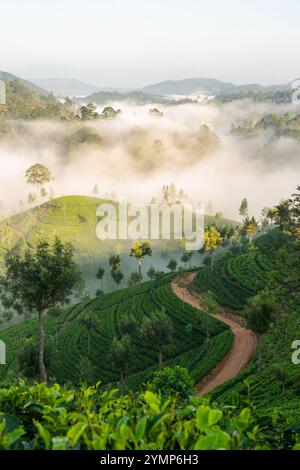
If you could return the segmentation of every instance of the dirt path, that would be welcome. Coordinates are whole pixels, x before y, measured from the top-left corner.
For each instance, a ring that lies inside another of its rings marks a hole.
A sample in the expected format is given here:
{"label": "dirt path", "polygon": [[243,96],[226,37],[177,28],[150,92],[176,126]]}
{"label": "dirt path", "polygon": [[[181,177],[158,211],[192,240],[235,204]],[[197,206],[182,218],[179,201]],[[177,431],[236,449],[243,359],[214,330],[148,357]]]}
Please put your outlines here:
{"label": "dirt path", "polygon": [[[257,339],[253,333],[242,325],[242,320],[239,316],[235,319],[231,313],[227,310],[220,308],[220,313],[210,315],[229,326],[234,335],[234,340],[230,351],[216,367],[198,384],[196,384],[197,391],[197,395],[204,395],[226,381],[236,376],[249,362],[257,346]],[[188,287],[192,282],[197,273],[195,272],[190,272],[182,275],[172,282],[172,290],[180,299],[196,308],[200,309],[199,302],[199,297],[195,292],[191,292]]]}

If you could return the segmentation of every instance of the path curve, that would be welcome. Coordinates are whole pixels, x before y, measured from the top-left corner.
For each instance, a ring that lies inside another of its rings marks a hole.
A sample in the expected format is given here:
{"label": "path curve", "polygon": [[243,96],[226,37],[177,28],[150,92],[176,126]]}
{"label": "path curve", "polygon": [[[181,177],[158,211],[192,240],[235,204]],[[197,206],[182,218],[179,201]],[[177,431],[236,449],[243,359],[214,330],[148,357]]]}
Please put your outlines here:
{"label": "path curve", "polygon": [[[229,326],[234,335],[234,339],[233,344],[230,350],[220,363],[197,385],[196,383],[197,395],[203,395],[211,391],[226,381],[235,377],[240,371],[246,367],[257,347],[257,339],[253,332],[243,326],[243,319],[237,316],[233,316],[228,309],[224,309],[220,306],[220,313],[215,314],[211,314],[211,316],[221,321]],[[176,278],[171,284],[173,292],[182,300],[196,308],[201,309],[199,302],[200,295],[188,289],[198,272],[188,272]]]}

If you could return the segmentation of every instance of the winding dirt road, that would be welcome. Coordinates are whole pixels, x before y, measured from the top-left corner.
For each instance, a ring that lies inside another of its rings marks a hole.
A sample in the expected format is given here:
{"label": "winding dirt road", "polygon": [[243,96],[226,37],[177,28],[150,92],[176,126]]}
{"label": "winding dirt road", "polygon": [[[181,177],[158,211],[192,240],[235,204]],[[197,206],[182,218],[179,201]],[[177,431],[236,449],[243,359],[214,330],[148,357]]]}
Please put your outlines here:
{"label": "winding dirt road", "polygon": [[[231,349],[219,364],[198,384],[196,384],[197,391],[197,395],[204,395],[226,381],[236,376],[241,370],[247,366],[257,346],[257,340],[254,334],[243,326],[243,319],[232,314],[227,310],[220,307],[220,313],[210,315],[221,321],[229,326],[234,335],[234,340]],[[197,273],[197,272],[185,273],[177,278],[172,283],[172,290],[180,299],[196,308],[200,309],[201,297],[194,292],[188,289]]]}

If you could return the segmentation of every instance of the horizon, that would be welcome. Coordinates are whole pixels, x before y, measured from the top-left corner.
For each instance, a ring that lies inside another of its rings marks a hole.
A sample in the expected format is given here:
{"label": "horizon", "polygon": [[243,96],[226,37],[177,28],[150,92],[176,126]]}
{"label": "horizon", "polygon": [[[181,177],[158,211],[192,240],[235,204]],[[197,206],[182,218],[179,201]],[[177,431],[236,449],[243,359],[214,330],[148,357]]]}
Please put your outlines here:
{"label": "horizon", "polygon": [[[0,57],[0,67],[24,78],[76,78],[96,86],[128,87],[137,88],[169,79],[176,80],[185,78],[210,77],[236,84],[257,83],[265,85],[287,83],[299,77],[297,61],[300,34],[297,23],[300,11],[300,5],[294,0],[289,0],[283,5],[277,0],[256,0],[250,4],[236,0],[231,0],[225,4],[219,0],[215,0],[208,5],[203,1],[187,0],[184,5],[178,0],[166,0],[163,4],[157,0],[151,2],[128,0],[125,4],[119,0],[113,0],[108,3],[91,0],[88,7],[80,0],[70,0],[46,2],[41,3],[36,0],[12,1],[1,6],[2,24],[0,34],[0,42],[7,45]],[[14,39],[22,37],[21,41]]]}

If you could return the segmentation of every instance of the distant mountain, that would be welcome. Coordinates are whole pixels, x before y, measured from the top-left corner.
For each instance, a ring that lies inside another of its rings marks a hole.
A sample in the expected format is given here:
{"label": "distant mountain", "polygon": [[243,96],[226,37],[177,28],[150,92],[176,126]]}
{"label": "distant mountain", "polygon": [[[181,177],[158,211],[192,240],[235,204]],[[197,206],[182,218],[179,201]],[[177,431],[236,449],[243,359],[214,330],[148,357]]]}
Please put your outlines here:
{"label": "distant mountain", "polygon": [[200,78],[192,78],[175,81],[171,80],[162,82],[147,86],[142,89],[146,93],[164,95],[190,95],[196,93],[200,93],[212,95],[216,95],[221,93],[233,91],[237,87],[231,83],[226,83],[219,80],[214,79]]}
{"label": "distant mountain", "polygon": [[48,91],[40,86],[29,81],[16,76],[16,75],[7,72],[1,71],[0,72],[0,80],[9,81],[18,80],[25,86],[29,89],[35,92],[39,93],[43,95],[47,95]]}
{"label": "distant mountain", "polygon": [[172,101],[165,97],[157,95],[146,93],[141,90],[135,90],[127,92],[111,91],[100,91],[92,94],[84,98],[84,102],[92,102],[98,104],[103,104],[115,101],[130,101],[141,104],[146,104],[155,102],[161,104],[168,104]]}
{"label": "distant mountain", "polygon": [[221,80],[202,78],[192,78],[190,79],[186,79],[175,81],[167,81],[153,84],[143,88],[144,93],[163,95],[190,95],[200,93],[217,96],[223,95],[224,96],[237,94],[256,93],[263,93],[267,91],[282,91],[287,89],[289,85],[283,85],[263,86],[259,84],[253,84],[237,85],[227,82],[219,81]]}
{"label": "distant mountain", "polygon": [[100,90],[100,88],[77,79],[70,79],[60,78],[56,79],[48,78],[46,79],[30,79],[30,82],[38,86],[43,88],[49,92],[53,92],[57,96],[69,97],[78,96],[84,96],[89,95],[96,92]]}

